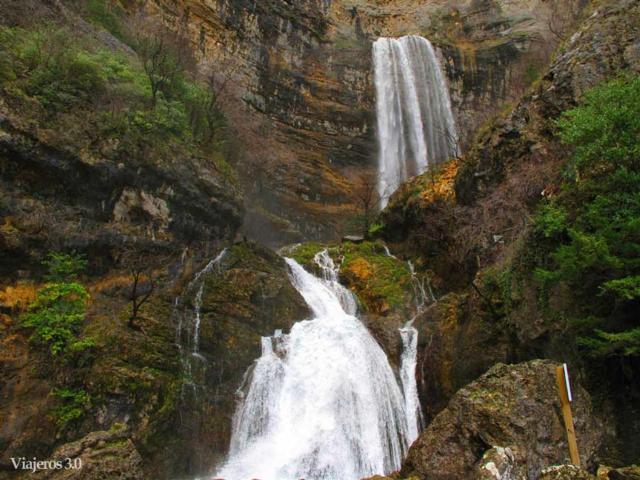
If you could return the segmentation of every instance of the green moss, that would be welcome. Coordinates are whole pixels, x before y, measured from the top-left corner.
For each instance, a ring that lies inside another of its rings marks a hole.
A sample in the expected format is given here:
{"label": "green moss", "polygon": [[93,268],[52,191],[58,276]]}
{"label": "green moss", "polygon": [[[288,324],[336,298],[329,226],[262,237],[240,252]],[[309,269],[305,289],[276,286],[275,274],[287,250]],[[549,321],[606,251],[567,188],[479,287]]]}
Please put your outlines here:
{"label": "green moss", "polygon": [[284,253],[292,258],[301,265],[312,270],[315,268],[314,260],[315,255],[327,247],[327,245],[316,242],[306,242],[293,246]]}
{"label": "green moss", "polygon": [[341,278],[345,279],[348,285],[354,289],[367,310],[380,313],[385,312],[389,309],[403,308],[411,303],[411,276],[406,264],[395,258],[386,255],[382,242],[363,242],[361,243],[343,243],[340,247],[339,251],[343,258],[341,269]]}
{"label": "green moss", "polygon": [[366,311],[377,313],[386,313],[391,310],[409,308],[412,303],[412,297],[411,276],[406,264],[396,258],[386,255],[384,248],[384,244],[378,241],[367,241],[359,243],[345,242],[339,244],[327,245],[314,242],[304,243],[293,247],[285,254],[290,256],[310,271],[316,271],[314,256],[323,249],[327,249],[335,264],[340,266],[340,280],[357,295],[362,305]]}
{"label": "green moss", "polygon": [[119,448],[123,447],[129,442],[129,438],[121,438],[123,439],[118,439],[106,442],[104,448]]}
{"label": "green moss", "polygon": [[82,418],[91,404],[91,399],[89,395],[85,390],[81,389],[76,390],[67,388],[62,388],[53,390],[53,395],[60,400],[60,404],[51,411],[52,416],[60,428],[63,428],[70,424],[75,422]]}

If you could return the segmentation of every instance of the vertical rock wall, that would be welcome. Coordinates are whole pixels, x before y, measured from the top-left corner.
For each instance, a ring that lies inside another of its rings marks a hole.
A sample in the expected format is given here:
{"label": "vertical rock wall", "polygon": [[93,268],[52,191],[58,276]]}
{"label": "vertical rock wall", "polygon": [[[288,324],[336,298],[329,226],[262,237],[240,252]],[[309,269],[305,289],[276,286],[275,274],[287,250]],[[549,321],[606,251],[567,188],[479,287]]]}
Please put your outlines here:
{"label": "vertical rock wall", "polygon": [[247,0],[147,0],[147,9],[161,13],[166,23],[189,34],[202,64],[232,72],[233,99],[225,105],[233,122],[243,124],[239,168],[247,167],[248,213],[244,231],[272,244],[303,239],[324,239],[337,236],[356,212],[351,183],[358,172],[375,167],[376,159],[374,99],[371,70],[371,41],[380,36],[427,35],[439,49],[449,79],[455,111],[464,144],[468,143],[475,129],[509,100],[518,96],[549,57],[555,42],[547,28],[549,9],[541,0],[516,1],[480,0],[453,2],[443,0],[394,2],[350,0],[257,1]]}

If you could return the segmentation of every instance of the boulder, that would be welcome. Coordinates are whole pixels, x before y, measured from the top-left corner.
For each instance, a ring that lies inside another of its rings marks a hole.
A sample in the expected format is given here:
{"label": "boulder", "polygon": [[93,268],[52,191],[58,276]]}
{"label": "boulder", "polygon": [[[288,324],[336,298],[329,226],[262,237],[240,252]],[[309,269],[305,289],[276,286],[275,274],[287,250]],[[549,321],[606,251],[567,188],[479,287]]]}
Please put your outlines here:
{"label": "boulder", "polygon": [[118,480],[142,480],[146,478],[142,469],[143,460],[140,454],[129,437],[127,430],[123,425],[118,424],[108,431],[97,431],[89,434],[79,440],[65,444],[56,449],[50,459],[61,463],[62,468],[57,468],[41,470],[34,474],[26,474],[27,478],[58,480],[99,480],[103,479]]}
{"label": "boulder", "polygon": [[572,465],[559,465],[550,467],[544,469],[541,473],[539,480],[593,480],[595,477],[579,467]]}
{"label": "boulder", "polygon": [[[555,373],[556,362],[544,360],[535,360],[514,365],[497,364],[482,376],[458,392],[452,399],[447,408],[440,413],[414,443],[401,470],[401,476],[416,475],[423,479],[440,480],[471,478],[498,478],[502,477],[473,476],[497,471],[510,472],[510,478],[534,479],[548,465],[567,463],[569,454],[556,386]],[[589,395],[579,384],[574,384],[573,412],[581,457],[585,465],[591,465],[601,440],[600,425],[592,413]]]}
{"label": "boulder", "polygon": [[640,466],[634,465],[620,468],[613,468],[605,466],[599,466],[597,473],[597,478],[600,480],[640,480]]}

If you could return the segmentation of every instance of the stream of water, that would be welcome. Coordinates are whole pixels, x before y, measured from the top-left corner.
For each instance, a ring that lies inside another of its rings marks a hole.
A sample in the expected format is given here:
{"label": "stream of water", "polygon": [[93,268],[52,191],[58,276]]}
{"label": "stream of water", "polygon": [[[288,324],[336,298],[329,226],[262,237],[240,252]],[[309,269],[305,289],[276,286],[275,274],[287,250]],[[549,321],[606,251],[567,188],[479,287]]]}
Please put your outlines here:
{"label": "stream of water", "polygon": [[408,178],[424,172],[430,165],[442,162],[458,155],[458,136],[452,111],[448,88],[433,46],[427,39],[414,35],[397,38],[381,37],[373,43],[374,78],[376,95],[377,133],[379,146],[378,163],[378,191],[381,201],[381,207],[385,206],[390,195]]}
{"label": "stream of water", "polygon": [[[262,340],[262,355],[254,364],[241,390],[242,394],[234,419],[231,447],[228,460],[215,477],[227,480],[247,480],[257,478],[264,480],[355,480],[376,474],[388,473],[397,469],[410,443],[417,435],[418,423],[415,410],[415,375],[402,379],[402,388],[396,378],[384,352],[361,321],[356,317],[357,303],[354,295],[337,281],[337,270],[326,250],[314,258],[322,274],[317,278],[291,259],[287,259],[292,283],[307,302],[312,312],[312,318],[297,322],[286,336],[279,332]],[[408,342],[413,350],[405,353],[415,358],[415,340]],[[413,390],[406,386],[413,382]]]}

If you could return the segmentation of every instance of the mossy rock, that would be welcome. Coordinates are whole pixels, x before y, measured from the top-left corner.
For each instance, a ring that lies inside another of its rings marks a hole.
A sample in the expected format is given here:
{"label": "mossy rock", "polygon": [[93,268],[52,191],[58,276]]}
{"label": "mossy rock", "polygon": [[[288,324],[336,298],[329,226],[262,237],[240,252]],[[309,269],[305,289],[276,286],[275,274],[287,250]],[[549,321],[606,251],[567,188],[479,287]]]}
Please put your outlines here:
{"label": "mossy rock", "polygon": [[359,243],[347,242],[332,244],[324,244],[312,242],[295,245],[285,250],[285,254],[293,258],[305,268],[312,272],[317,272],[317,266],[314,261],[314,256],[319,252],[326,249],[339,269],[340,280],[348,288],[355,293],[365,313],[387,316],[395,312],[409,313],[413,307],[413,292],[411,282],[411,275],[406,263],[394,257],[387,255],[383,243],[379,241],[365,241]]}
{"label": "mossy rock", "polygon": [[413,298],[411,282],[411,275],[406,263],[385,254],[383,243],[366,241],[361,243],[343,243],[338,250],[342,259],[340,278],[347,286],[355,292],[367,312],[386,315],[394,311],[411,311]]}

